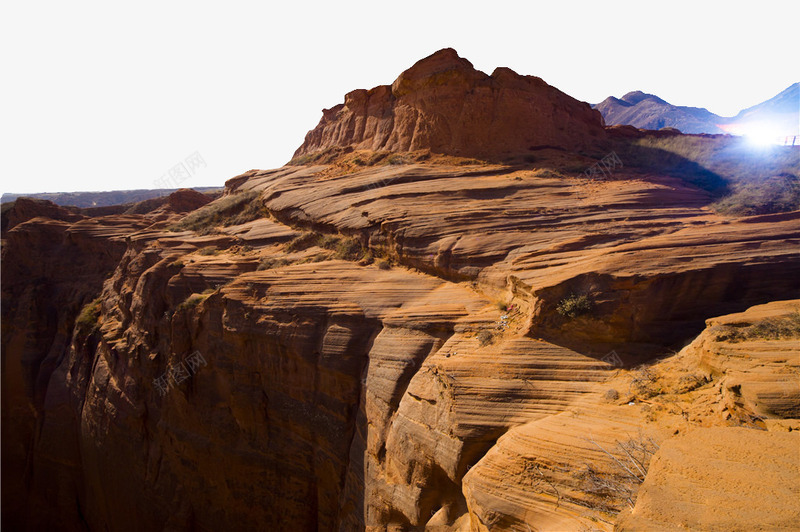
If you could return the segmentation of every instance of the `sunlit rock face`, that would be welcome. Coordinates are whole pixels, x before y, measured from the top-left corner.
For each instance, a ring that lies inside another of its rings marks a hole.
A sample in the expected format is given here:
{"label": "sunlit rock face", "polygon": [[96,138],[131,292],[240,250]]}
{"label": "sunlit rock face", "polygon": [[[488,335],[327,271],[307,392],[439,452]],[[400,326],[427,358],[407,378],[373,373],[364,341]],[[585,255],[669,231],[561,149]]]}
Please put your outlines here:
{"label": "sunlit rock face", "polygon": [[576,150],[593,146],[606,137],[601,116],[587,104],[574,99],[536,77],[519,75],[507,68],[497,68],[490,76],[476,70],[469,61],[459,57],[455,50],[444,49],[420,61],[400,75],[393,84],[347,93],[344,103],[323,111],[323,117],[318,126],[307,134],[305,141],[294,155],[298,157],[336,147],[402,152],[428,149],[435,153],[490,159],[504,159],[545,145]]}

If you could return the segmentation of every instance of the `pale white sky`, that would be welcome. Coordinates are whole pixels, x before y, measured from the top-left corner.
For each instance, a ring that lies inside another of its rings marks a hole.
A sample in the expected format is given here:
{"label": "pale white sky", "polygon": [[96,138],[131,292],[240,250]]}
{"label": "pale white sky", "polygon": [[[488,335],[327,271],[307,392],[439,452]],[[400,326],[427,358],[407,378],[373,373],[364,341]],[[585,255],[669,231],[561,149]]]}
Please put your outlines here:
{"label": "pale white sky", "polygon": [[677,1],[663,2],[621,1],[507,1],[301,2],[272,5],[265,2],[143,1],[127,2],[49,1],[4,3],[0,11],[0,171],[2,192],[29,192],[158,188],[156,181],[195,152],[206,162],[179,186],[221,185],[228,178],[252,168],[273,168],[284,164],[321,117],[321,109],[340,104],[346,91],[391,83],[402,70],[442,47],[452,47],[486,73],[504,65],[522,74],[536,75],[574,97],[593,103],[637,89],[653,93],[674,104],[698,106],[726,116],[769,98],[800,79],[797,57],[800,1]]}

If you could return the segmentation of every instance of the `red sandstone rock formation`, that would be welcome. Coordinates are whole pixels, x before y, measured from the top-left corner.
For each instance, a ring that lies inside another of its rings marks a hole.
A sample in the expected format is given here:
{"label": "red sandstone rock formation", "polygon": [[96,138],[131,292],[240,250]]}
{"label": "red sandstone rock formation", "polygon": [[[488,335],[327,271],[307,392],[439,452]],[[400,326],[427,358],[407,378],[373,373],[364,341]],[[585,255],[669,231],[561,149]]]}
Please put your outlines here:
{"label": "red sandstone rock formation", "polygon": [[459,57],[454,49],[444,49],[420,61],[400,75],[391,86],[384,85],[368,90],[357,90],[346,94],[344,103],[323,111],[323,117],[318,126],[307,134],[305,141],[295,154],[295,158],[333,147],[351,146],[358,149],[387,150],[398,152],[428,149],[435,153],[490,159],[504,159],[545,145],[574,150],[595,146],[605,135],[601,114],[588,104],[574,99],[536,77],[519,75],[507,68],[497,68],[490,76],[474,69],[469,61]]}
{"label": "red sandstone rock formation", "polygon": [[75,221],[82,218],[78,208],[68,208],[59,206],[50,201],[27,198],[19,198],[2,213],[2,229],[4,232],[12,228],[21,223],[37,217],[45,217],[53,220],[70,221]]}
{"label": "red sandstone rock formation", "polygon": [[[559,150],[541,150],[542,166],[513,167],[432,157],[426,162],[365,166],[345,161],[246,173],[228,180],[225,196],[212,202],[180,191],[159,208],[105,216],[74,215],[57,209],[23,209],[2,237],[3,524],[10,529],[117,530],[574,530],[708,525],[700,510],[686,503],[685,490],[702,491],[717,502],[741,492],[716,487],[717,477],[741,482],[743,467],[759,478],[759,493],[783,490],[773,503],[742,496],[749,510],[740,514],[743,529],[798,520],[800,505],[789,495],[800,474],[778,462],[796,440],[799,407],[797,301],[765,302],[800,297],[800,213],[733,218],[709,211],[710,194],[674,177],[622,167],[608,180],[590,180],[568,169],[594,162]],[[310,151],[331,146],[472,151],[483,144],[424,127],[409,136],[398,126],[415,113],[430,125],[431,111],[462,100],[467,83],[498,100],[476,99],[474,108],[495,113],[541,88],[550,103],[557,92],[532,78],[477,73],[450,51],[442,51],[407,71],[381,98],[393,101],[386,140],[372,145],[379,122],[344,107],[306,143]],[[230,226],[219,216],[237,198],[251,198],[266,216]],[[715,473],[671,482],[677,454],[688,448],[692,470],[713,466]],[[572,317],[558,310],[565,301],[578,294],[588,296],[590,306]],[[162,378],[197,353],[203,361],[162,387]],[[590,114],[566,125],[569,132],[598,129]],[[705,454],[725,455],[719,444],[736,451],[729,464],[703,462]],[[764,463],[753,464],[745,448],[749,441],[765,450]],[[637,470],[624,449],[645,449]],[[577,147],[545,127],[556,146]],[[502,155],[502,144],[488,143],[487,157]],[[192,217],[196,231],[180,230],[185,215]],[[452,109],[441,115],[461,121]]]}
{"label": "red sandstone rock formation", "polygon": [[[780,379],[784,366],[753,359],[759,377],[737,378],[737,389],[749,401],[730,400],[713,376],[735,367],[722,358],[707,363],[689,353],[655,370],[658,395],[637,392],[637,376],[601,358],[614,346],[626,362],[664,352],[663,344],[692,337],[711,313],[796,293],[798,216],[789,214],[732,220],[704,211],[705,194],[671,179],[620,175],[616,182],[592,182],[535,171],[504,171],[500,168],[427,165],[374,168],[330,179],[324,166],[249,173],[228,194],[257,189],[274,219],[261,219],[204,236],[164,230],[163,214],[112,216],[69,222],[35,218],[7,232],[3,258],[4,425],[14,437],[4,437],[8,512],[35,525],[114,530],[134,521],[140,529],[224,529],[234,522],[244,529],[373,529],[392,524],[409,529],[435,525],[454,530],[549,528],[574,529],[608,521],[627,506],[624,498],[593,493],[585,464],[600,476],[619,474],[605,451],[639,430],[659,444],[676,429],[753,422],[751,416],[776,421],[796,415],[797,390],[786,390]],[[310,229],[349,236],[402,266],[383,269],[329,258],[336,252],[314,246],[287,251],[286,242]],[[208,364],[162,396],[153,381],[197,350]],[[553,309],[569,291],[585,288],[596,295],[595,314],[568,320]],[[101,294],[101,310],[95,331],[73,326],[82,305]],[[700,386],[694,396],[681,395],[683,374]],[[685,402],[697,416],[687,424],[673,401]],[[622,478],[618,489],[634,492],[638,485]],[[514,307],[504,314],[492,301],[499,299]],[[782,349],[797,349],[798,340],[789,338]],[[616,401],[605,399],[610,388],[620,391]],[[743,358],[735,371],[751,371]],[[221,253],[199,253],[212,245]]]}
{"label": "red sandstone rock formation", "polygon": [[213,198],[207,195],[190,189],[180,189],[172,193],[167,198],[167,205],[172,212],[183,213],[195,210],[210,202]]}

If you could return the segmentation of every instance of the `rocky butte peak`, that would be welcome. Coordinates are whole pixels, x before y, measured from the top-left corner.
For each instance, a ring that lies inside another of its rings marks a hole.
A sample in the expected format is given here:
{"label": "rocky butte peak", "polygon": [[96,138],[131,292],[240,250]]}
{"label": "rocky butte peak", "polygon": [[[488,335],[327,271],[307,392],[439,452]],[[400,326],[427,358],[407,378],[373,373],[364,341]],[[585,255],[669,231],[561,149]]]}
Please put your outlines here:
{"label": "rocky butte peak", "polygon": [[632,105],[638,104],[640,102],[646,100],[651,100],[658,103],[663,104],[668,104],[664,100],[652,94],[645,93],[637,90],[627,93],[622,97],[622,101]]}
{"label": "rocky butte peak", "polygon": [[335,147],[401,152],[423,150],[442,154],[490,159],[503,159],[545,146],[576,150],[592,146],[605,137],[602,116],[587,103],[581,102],[550,86],[538,77],[520,75],[508,68],[499,67],[490,76],[476,69],[468,60],[460,57],[455,50],[447,48],[421,60],[405,71],[390,85],[352,91],[346,95],[344,103],[323,111],[321,122],[306,135],[305,141],[295,153],[295,158]]}
{"label": "rocky butte peak", "polygon": [[195,190],[183,188],[176,191],[170,194],[167,199],[167,203],[170,209],[175,212],[186,212],[194,210],[210,202],[212,198]]}

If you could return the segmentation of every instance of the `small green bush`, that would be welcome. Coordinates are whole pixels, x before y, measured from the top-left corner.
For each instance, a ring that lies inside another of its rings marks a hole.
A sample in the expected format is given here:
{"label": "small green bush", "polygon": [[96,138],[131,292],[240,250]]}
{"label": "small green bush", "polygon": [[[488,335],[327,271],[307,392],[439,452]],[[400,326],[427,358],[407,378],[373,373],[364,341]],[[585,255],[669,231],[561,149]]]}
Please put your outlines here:
{"label": "small green bush", "polygon": [[379,260],[377,263],[377,267],[382,270],[387,270],[391,269],[391,264],[386,260]]}
{"label": "small green bush", "polygon": [[203,248],[198,251],[198,254],[204,256],[217,255],[221,252],[216,247],[212,246],[208,246]]}
{"label": "small green bush", "polygon": [[81,334],[88,334],[97,329],[101,310],[101,299],[97,298],[83,307],[76,321],[76,325]]}
{"label": "small green bush", "polygon": [[190,295],[179,305],[178,304],[177,310],[186,310],[191,309],[195,307],[210,296],[210,295],[216,291],[212,288],[204,290],[202,293],[194,293]]}
{"label": "small green bush", "polygon": [[593,307],[593,304],[587,295],[579,295],[573,294],[568,297],[560,301],[557,307],[557,312],[563,316],[573,318],[591,311]]}

